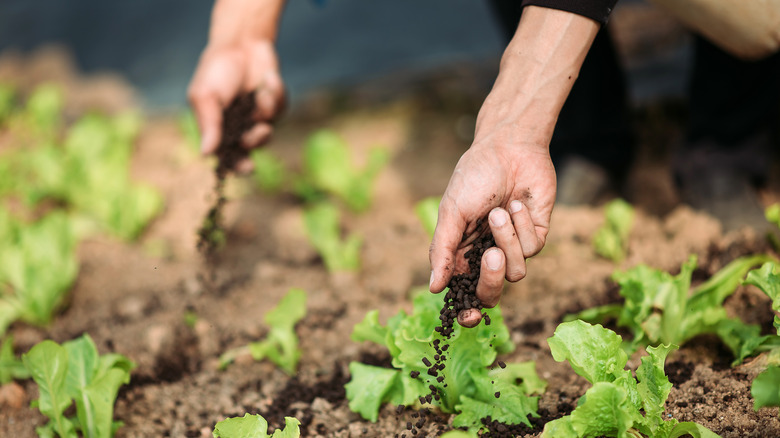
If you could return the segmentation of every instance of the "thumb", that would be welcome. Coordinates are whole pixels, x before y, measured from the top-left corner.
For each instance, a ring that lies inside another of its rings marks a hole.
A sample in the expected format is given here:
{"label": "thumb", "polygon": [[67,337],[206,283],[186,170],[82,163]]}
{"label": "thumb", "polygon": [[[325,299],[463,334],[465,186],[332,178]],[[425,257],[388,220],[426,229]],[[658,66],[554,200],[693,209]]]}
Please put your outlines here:
{"label": "thumb", "polygon": [[200,149],[202,154],[207,155],[215,152],[218,147],[221,136],[222,120],[223,109],[218,98],[214,95],[204,95],[191,99],[191,104],[197,120],[201,134],[201,142]]}
{"label": "thumb", "polygon": [[456,253],[462,239],[465,228],[465,221],[457,214],[449,213],[449,209],[440,206],[437,225],[433,237],[429,252],[429,258],[432,270],[430,284],[430,292],[439,293],[446,287],[454,273]]}

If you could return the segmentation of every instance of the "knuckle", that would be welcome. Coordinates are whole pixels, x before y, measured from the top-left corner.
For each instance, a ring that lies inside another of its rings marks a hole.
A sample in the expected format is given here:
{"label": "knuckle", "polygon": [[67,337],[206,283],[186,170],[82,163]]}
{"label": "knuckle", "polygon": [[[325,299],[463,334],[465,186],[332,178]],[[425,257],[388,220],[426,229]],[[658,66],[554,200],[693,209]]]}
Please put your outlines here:
{"label": "knuckle", "polygon": [[525,269],[514,269],[509,271],[508,271],[506,276],[506,280],[513,283],[521,280],[525,277],[527,273]]}

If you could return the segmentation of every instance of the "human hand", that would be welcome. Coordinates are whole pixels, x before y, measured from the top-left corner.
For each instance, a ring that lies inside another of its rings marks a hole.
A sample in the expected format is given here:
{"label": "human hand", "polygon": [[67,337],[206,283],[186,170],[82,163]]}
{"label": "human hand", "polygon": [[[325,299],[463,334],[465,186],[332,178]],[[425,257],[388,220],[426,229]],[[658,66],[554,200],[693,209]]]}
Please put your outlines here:
{"label": "human hand", "polygon": [[[273,42],[269,39],[257,39],[253,40],[207,46],[202,55],[188,90],[188,97],[198,122],[201,133],[201,152],[206,155],[215,152],[222,136],[223,112],[238,95],[254,91],[256,103],[252,118],[255,123],[242,137],[242,145],[248,148],[259,147],[270,139],[273,131],[273,122],[284,108],[285,102],[284,84],[279,73],[278,62]],[[250,164],[248,160],[237,165],[238,170],[246,170]]]}
{"label": "human hand", "polygon": [[[430,291],[438,293],[444,289],[453,275],[468,271],[468,266],[464,256],[480,233],[478,221],[486,217],[497,247],[487,249],[482,256],[479,281],[476,292],[484,307],[494,307],[500,299],[505,279],[512,282],[521,280],[526,274],[526,259],[538,253],[545,244],[556,191],[555,173],[546,145],[525,144],[515,141],[511,126],[498,124],[486,129],[491,132],[474,143],[458,162],[439,207],[438,222],[430,248],[431,276]],[[476,308],[459,312],[458,322],[465,327],[475,327],[481,320],[481,314]]]}

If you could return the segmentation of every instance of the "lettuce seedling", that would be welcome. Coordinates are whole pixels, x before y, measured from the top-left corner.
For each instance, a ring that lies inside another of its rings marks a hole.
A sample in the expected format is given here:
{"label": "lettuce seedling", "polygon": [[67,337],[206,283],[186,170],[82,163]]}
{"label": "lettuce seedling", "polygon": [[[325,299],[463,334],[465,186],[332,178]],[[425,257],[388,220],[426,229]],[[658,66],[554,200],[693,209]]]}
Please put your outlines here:
{"label": "lettuce seedling", "polygon": [[617,325],[629,329],[633,335],[633,339],[624,345],[627,352],[634,352],[640,345],[681,344],[698,335],[708,333],[718,334],[731,349],[739,362],[747,356],[751,336],[759,327],[746,324],[737,319],[728,317],[722,304],[725,299],[732,294],[751,268],[772,258],[767,255],[756,255],[736,259],[689,293],[692,273],[696,266],[696,257],[692,256],[682,265],[680,273],[675,276],[663,271],[640,265],[625,271],[617,271],[612,277],[620,285],[620,295],[626,299],[623,304],[613,304],[586,310],[576,315],[567,317],[567,320],[580,319],[593,323],[602,322],[610,318],[617,318]]}
{"label": "lettuce seedling", "polygon": [[286,168],[280,159],[275,156],[271,151],[264,149],[259,149],[252,152],[250,157],[254,166],[253,177],[259,188],[266,193],[273,193],[278,191],[288,177]]}
{"label": "lettuce seedling", "polygon": [[[111,438],[122,423],[113,421],[113,406],[120,386],[129,383],[131,370],[135,367],[134,363],[120,354],[99,355],[95,345],[91,338],[86,334],[79,338],[60,345],[50,340],[46,340],[36,345],[27,353],[22,356],[23,362],[39,389],[39,398],[32,404],[51,421],[45,425],[35,429],[40,437],[52,437],[55,433],[61,438],[76,438],[79,430],[84,437]],[[76,418],[66,417],[64,413],[75,401]]]}
{"label": "lettuce seedling", "polygon": [[616,199],[605,205],[604,210],[605,222],[597,231],[593,238],[593,245],[597,254],[610,260],[616,263],[621,262],[626,256],[628,248],[628,240],[634,219],[634,208],[628,203],[621,199]]}
{"label": "lettuce seedling", "polygon": [[268,334],[264,340],[251,343],[245,346],[229,350],[220,357],[220,368],[223,369],[233,362],[238,355],[249,353],[257,361],[268,359],[278,366],[289,375],[294,375],[296,371],[298,362],[301,356],[298,337],[295,331],[295,324],[305,316],[306,310],[306,292],[301,289],[293,288],[282,298],[276,307],[265,314],[264,319],[269,328]]}
{"label": "lettuce seedling", "polygon": [[768,221],[780,228],[780,203],[776,203],[768,207],[765,211],[765,216]]}
{"label": "lettuce seedling", "polygon": [[357,212],[364,211],[370,207],[371,201],[371,191],[374,179],[385,165],[390,157],[386,149],[378,148],[370,149],[367,165],[362,169],[356,169],[351,160],[349,147],[343,139],[333,131],[325,130],[320,130],[309,137],[304,148],[303,157],[303,172],[294,183],[295,190],[300,196],[309,201],[315,201],[323,198],[325,194],[334,195],[344,201],[349,208]]}
{"label": "lettuce seedling", "polygon": [[27,224],[12,218],[6,209],[0,208],[0,336],[4,333],[9,325],[18,319],[36,325],[44,325],[49,323],[53,314],[62,303],[66,294],[76,279],[78,267],[75,251],[77,241],[70,218],[62,212],[55,211],[36,222]]}
{"label": "lettuce seedling", "polygon": [[[378,322],[378,311],[370,311],[363,321],[354,327],[352,338],[355,342],[370,341],[386,347],[392,356],[392,368],[385,368],[354,362],[350,363],[351,381],[345,386],[350,408],[367,420],[376,421],[380,407],[385,403],[409,405],[419,405],[420,396],[428,394],[431,384],[441,396],[439,400],[432,399],[431,403],[446,413],[457,413],[452,425],[476,431],[482,428],[481,419],[488,416],[505,423],[530,425],[528,415],[537,416],[538,397],[528,397],[543,392],[546,384],[537,376],[533,362],[510,364],[503,368],[490,369],[498,354],[507,353],[514,349],[499,309],[486,309],[492,323],[467,330],[457,325],[448,342],[446,365],[441,381],[427,373],[428,368],[423,359],[431,360],[435,354],[434,341],[445,342],[434,329],[438,325],[443,296],[429,293],[425,288],[418,288],[414,293],[412,314],[401,311],[382,325]],[[500,399],[494,395],[500,391]]]}
{"label": "lettuce seedling", "polygon": [[247,413],[242,417],[234,417],[223,420],[216,424],[212,434],[214,438],[300,438],[300,421],[292,417],[285,417],[285,428],[276,430],[272,435],[267,432],[268,426],[267,422],[261,415],[252,415]]}
{"label": "lettuce seedling", "polygon": [[[134,140],[140,128],[140,118],[133,114],[125,114],[113,117],[107,117],[93,114],[82,117],[70,127],[62,144],[55,142],[55,136],[51,136],[34,147],[11,150],[8,157],[9,173],[0,180],[0,192],[16,196],[29,206],[33,206],[45,199],[54,200],[93,220],[98,226],[125,240],[131,240],[137,237],[149,221],[162,209],[162,198],[157,190],[148,185],[132,183],[129,174],[130,158]],[[51,118],[47,111],[42,109],[39,118]],[[37,105],[48,109],[47,99],[40,98],[43,102]]]}
{"label": "lettuce seedling", "polygon": [[10,335],[5,338],[0,346],[0,385],[7,384],[14,380],[21,380],[29,378],[30,375],[20,358],[18,358],[14,355],[13,346],[13,337]]}
{"label": "lettuce seedling", "polygon": [[428,197],[418,202],[415,207],[415,212],[423,227],[428,234],[432,237],[435,230],[438,218],[438,208],[442,197]]}
{"label": "lettuce seedling", "polygon": [[766,406],[780,406],[780,368],[776,365],[780,365],[780,263],[774,262],[767,262],[760,268],[749,272],[744,283],[755,286],[765,293],[772,301],[771,306],[775,314],[773,323],[778,335],[760,336],[755,332],[753,345],[757,345],[752,353],[764,351],[769,351],[766,362],[769,367],[755,378],[752,384],[751,393],[754,399],[756,410]]}
{"label": "lettuce seedling", "polygon": [[362,238],[354,233],[342,240],[340,221],[341,214],[336,206],[327,202],[321,202],[304,210],[304,223],[309,240],[321,256],[329,272],[348,271],[358,271],[360,267],[360,251],[362,244]]}
{"label": "lettuce seedling", "polygon": [[599,325],[591,325],[579,320],[560,324],[548,342],[554,359],[559,362],[568,361],[576,373],[594,385],[581,397],[577,407],[571,414],[547,423],[541,437],[568,438],[603,436],[614,437],[632,437],[675,438],[689,434],[696,438],[718,437],[707,428],[696,423],[663,418],[664,407],[672,386],[664,372],[664,363],[668,353],[676,349],[675,345],[664,345],[646,348],[648,356],[643,357],[634,379],[630,370],[626,370],[627,356],[621,347],[623,338]]}
{"label": "lettuce seedling", "polygon": [[773,407],[780,406],[780,367],[772,365],[768,367],[753,380],[751,390],[751,394],[754,399],[754,408],[757,412],[761,407]]}

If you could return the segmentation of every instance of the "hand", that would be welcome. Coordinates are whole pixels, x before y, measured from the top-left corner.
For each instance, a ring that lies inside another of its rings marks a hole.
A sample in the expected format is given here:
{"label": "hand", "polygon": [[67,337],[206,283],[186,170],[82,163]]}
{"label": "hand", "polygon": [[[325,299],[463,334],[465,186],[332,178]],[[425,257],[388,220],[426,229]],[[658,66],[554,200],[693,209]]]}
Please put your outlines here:
{"label": "hand", "polygon": [[[285,104],[285,94],[283,82],[279,73],[277,57],[272,40],[264,39],[209,46],[204,50],[188,90],[188,97],[197,119],[202,136],[201,151],[204,155],[212,153],[217,149],[221,137],[223,110],[240,94],[256,90],[256,110],[252,117],[256,124],[245,133],[242,139],[243,145],[248,148],[259,147],[270,139],[273,129],[273,122],[283,109]],[[248,164],[244,163],[238,166],[245,169]]]}
{"label": "hand", "polygon": [[[526,259],[538,253],[545,244],[556,191],[555,173],[546,145],[524,144],[514,140],[511,125],[494,125],[488,128],[492,132],[476,142],[459,160],[440,204],[438,222],[430,249],[432,271],[430,288],[431,292],[442,292],[452,276],[469,270],[464,257],[479,232],[476,221],[486,217],[497,246],[484,251],[481,263],[480,277],[476,292],[484,307],[494,307],[500,299],[505,279],[512,282],[518,281],[526,276]],[[473,309],[459,313],[458,322],[465,327],[475,327],[481,320],[481,313]]]}

